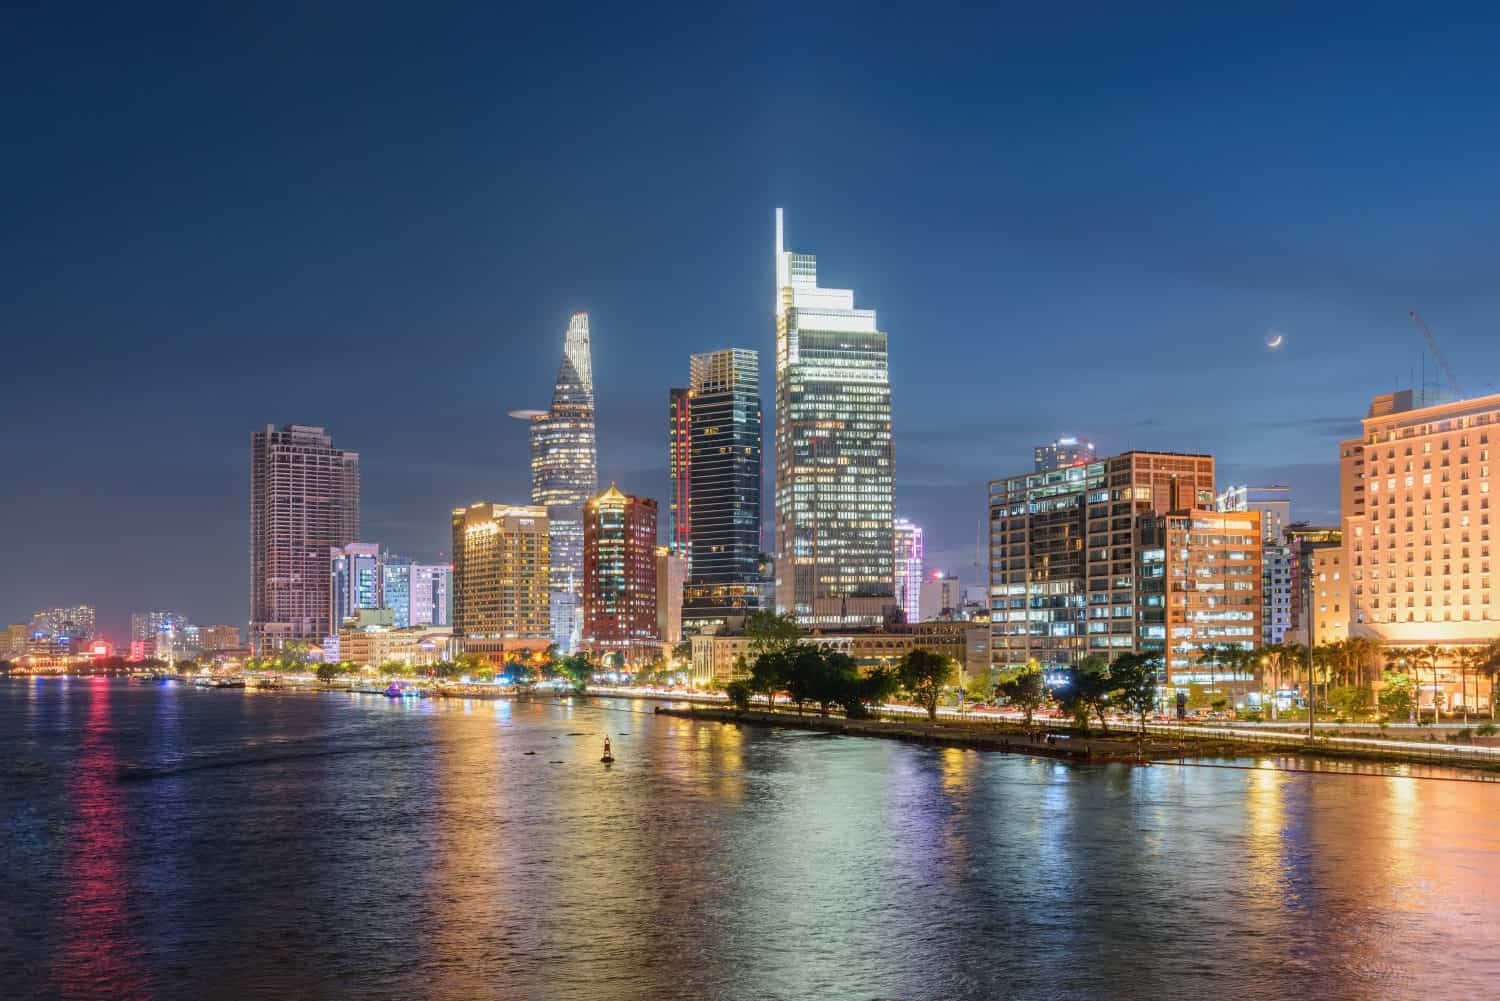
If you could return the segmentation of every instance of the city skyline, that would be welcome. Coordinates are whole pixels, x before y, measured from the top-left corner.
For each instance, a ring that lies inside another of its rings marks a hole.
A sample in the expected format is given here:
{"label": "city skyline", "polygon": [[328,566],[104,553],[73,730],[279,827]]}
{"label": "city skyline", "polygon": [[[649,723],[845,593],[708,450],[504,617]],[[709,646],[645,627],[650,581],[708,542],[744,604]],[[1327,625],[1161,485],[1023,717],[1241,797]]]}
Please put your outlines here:
{"label": "city skyline", "polygon": [[[1371,394],[1437,378],[1406,312],[1419,309],[1472,393],[1486,393],[1500,364],[1490,279],[1497,257],[1472,224],[1474,205],[1487,205],[1490,150],[1470,129],[1499,70],[1434,18],[1400,27],[1311,21],[1292,34],[1218,12],[1061,24],[988,11],[906,28],[875,17],[852,25],[784,11],[775,32],[742,34],[718,11],[700,13],[716,47],[683,49],[661,35],[624,66],[608,19],[563,27],[540,14],[505,23],[483,14],[473,30],[495,29],[506,57],[421,52],[392,72],[369,61],[401,37],[389,23],[303,25],[310,57],[266,83],[265,101],[242,101],[238,74],[266,57],[250,34],[222,34],[206,45],[218,57],[182,67],[131,58],[134,37],[175,38],[168,14],[64,26],[44,22],[7,68],[35,101],[17,123],[16,143],[39,152],[4,166],[19,196],[4,239],[15,371],[48,372],[0,397],[8,469],[0,504],[25,530],[6,533],[0,617],[20,622],[45,605],[90,601],[113,636],[143,607],[184,607],[196,621],[244,622],[243,533],[243,434],[268,422],[322,425],[364,458],[363,534],[416,559],[450,558],[443,528],[447,507],[473,498],[526,498],[526,432],[502,408],[541,404],[556,369],[555,333],[573,311],[591,312],[599,399],[600,480],[667,500],[660,398],[685,355],[735,344],[760,350],[769,388],[767,215],[783,204],[835,287],[856,287],[890,329],[899,512],[928,527],[927,562],[971,577],[985,482],[1028,470],[1036,443],[1082,432],[1106,455],[1133,448],[1213,453],[1223,482],[1291,485],[1298,518],[1331,523],[1338,509],[1337,442],[1353,433]],[[645,130],[657,138],[626,156],[570,160],[518,156],[508,137],[528,134],[535,149],[618,143]],[[353,80],[370,90],[336,143],[302,95],[343,93]],[[547,86],[547,48],[521,41],[565,37],[584,74],[565,94]],[[953,44],[986,36],[1024,40],[1005,61]],[[1137,39],[1195,42],[1165,71]],[[100,55],[80,71],[46,56],[76,44]],[[703,69],[718,85],[683,102],[681,74]],[[111,534],[92,525],[103,499],[134,531]],[[59,134],[54,124],[90,107],[93,129]],[[1444,112],[1403,115],[1397,145],[1388,118],[1392,104]],[[411,110],[394,121],[369,111],[380,102]],[[620,99],[638,111],[629,125],[611,110]],[[119,58],[136,87],[105,73]]]}

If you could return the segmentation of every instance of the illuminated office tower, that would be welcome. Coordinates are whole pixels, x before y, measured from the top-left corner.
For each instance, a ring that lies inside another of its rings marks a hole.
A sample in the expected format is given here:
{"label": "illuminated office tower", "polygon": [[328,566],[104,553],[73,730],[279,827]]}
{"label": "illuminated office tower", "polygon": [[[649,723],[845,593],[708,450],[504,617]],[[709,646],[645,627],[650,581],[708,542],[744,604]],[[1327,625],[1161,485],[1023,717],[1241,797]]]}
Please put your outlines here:
{"label": "illuminated office tower", "polygon": [[585,536],[581,644],[602,658],[620,655],[626,664],[648,663],[661,653],[657,591],[657,506],[655,500],[626,495],[613,485],[592,500],[584,508]]}
{"label": "illuminated office tower", "polygon": [[1141,522],[1173,511],[1209,509],[1214,501],[1214,459],[1208,455],[1132,452],[1088,463],[992,481],[989,490],[992,653],[997,668],[1018,666],[1034,660],[1045,666],[1071,666],[1089,652],[1112,658],[1121,652],[1150,652],[1143,642],[1160,638],[1144,635],[1138,620],[1137,595]]}
{"label": "illuminated office tower", "polygon": [[[573,314],[565,336],[564,350],[549,410],[512,411],[512,416],[530,421],[532,456],[532,503],[548,509],[551,541],[551,590],[565,605],[576,604],[582,582],[582,506],[597,493],[597,466],[595,424],[595,397],[592,375],[588,313]],[[562,652],[570,652],[577,638],[575,629],[563,628],[554,638]]]}
{"label": "illuminated office tower", "polygon": [[896,603],[902,610],[908,623],[914,623],[920,620],[920,597],[923,573],[924,543],[923,529],[906,518],[895,520],[893,527],[894,539],[894,594]]}
{"label": "illuminated office tower", "polygon": [[1037,446],[1034,450],[1034,464],[1036,472],[1045,472],[1088,463],[1094,460],[1094,443],[1075,437],[1062,437],[1044,445]]}
{"label": "illuminated office tower", "polygon": [[543,651],[551,641],[550,600],[550,544],[547,511],[543,506],[507,506],[485,502],[452,511],[453,595],[452,634],[456,651],[481,655],[498,664],[515,655]]}
{"label": "illuminated office tower", "polygon": [[855,308],[853,290],[818,287],[815,256],[784,251],[782,211],[776,210],[776,426],[775,431],[776,607],[792,614],[804,626],[837,628],[882,625],[886,610],[894,605],[894,496],[891,403],[886,334],[878,329],[875,310]]}
{"label": "illuminated office tower", "polygon": [[347,619],[354,618],[360,610],[371,610],[390,607],[385,600],[385,575],[384,557],[377,543],[354,542],[345,546],[329,549],[330,619],[325,635],[337,635],[340,625]]}
{"label": "illuminated office tower", "polygon": [[251,435],[250,553],[250,642],[256,651],[279,648],[289,641],[321,642],[330,624],[330,549],[345,546],[359,537],[359,454],[335,448],[324,428],[294,425],[277,428],[270,425]]}
{"label": "illuminated office tower", "polygon": [[747,349],[726,349],[690,356],[690,386],[671,390],[670,467],[672,478],[672,545],[687,565],[682,611],[683,625],[690,632],[703,631],[762,608],[761,551],[762,417],[758,386],[758,353]]}

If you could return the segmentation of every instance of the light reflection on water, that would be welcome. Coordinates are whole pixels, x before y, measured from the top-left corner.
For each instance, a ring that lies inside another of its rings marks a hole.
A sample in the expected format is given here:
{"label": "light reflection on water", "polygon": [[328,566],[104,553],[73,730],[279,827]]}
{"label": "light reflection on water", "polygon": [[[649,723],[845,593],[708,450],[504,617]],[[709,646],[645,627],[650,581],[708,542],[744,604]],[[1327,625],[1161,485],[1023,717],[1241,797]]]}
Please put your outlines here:
{"label": "light reflection on water", "polygon": [[[221,692],[169,687],[0,681],[0,860],[11,882],[0,915],[0,969],[8,996],[580,998],[1009,997],[1473,997],[1499,971],[1491,941],[1500,903],[1500,786],[1406,778],[1249,768],[1070,766],[1057,761],[655,717],[648,703],[386,699],[376,696]],[[608,769],[597,761],[606,734],[619,761]]]}

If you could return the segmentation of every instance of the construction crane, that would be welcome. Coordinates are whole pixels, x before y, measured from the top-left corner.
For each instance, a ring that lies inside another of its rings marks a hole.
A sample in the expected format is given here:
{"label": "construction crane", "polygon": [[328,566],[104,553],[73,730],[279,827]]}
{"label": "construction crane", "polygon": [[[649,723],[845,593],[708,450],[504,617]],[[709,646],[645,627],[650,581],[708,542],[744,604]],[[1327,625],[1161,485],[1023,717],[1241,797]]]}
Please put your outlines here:
{"label": "construction crane", "polygon": [[1456,397],[1462,399],[1464,395],[1459,385],[1455,375],[1439,348],[1434,336],[1420,315],[1414,310],[1409,312],[1409,317],[1425,340],[1430,351]]}

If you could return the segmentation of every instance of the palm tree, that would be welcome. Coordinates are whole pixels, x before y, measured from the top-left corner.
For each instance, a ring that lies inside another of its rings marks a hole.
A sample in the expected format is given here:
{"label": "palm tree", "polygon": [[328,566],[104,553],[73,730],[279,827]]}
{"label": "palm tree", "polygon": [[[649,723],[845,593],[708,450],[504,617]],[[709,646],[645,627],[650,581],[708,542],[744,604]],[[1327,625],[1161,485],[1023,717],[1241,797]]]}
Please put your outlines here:
{"label": "palm tree", "polygon": [[1470,703],[1468,695],[1468,678],[1471,671],[1475,674],[1475,697],[1477,701],[1479,684],[1478,677],[1489,658],[1489,650],[1485,647],[1474,647],[1470,646],[1456,651],[1456,658],[1460,671],[1464,725],[1468,727],[1470,720]]}
{"label": "palm tree", "polygon": [[[1308,649],[1305,645],[1298,643],[1289,643],[1284,646],[1284,661],[1294,679],[1300,677],[1300,669],[1307,663]],[[1305,694],[1305,700],[1310,707],[1311,704],[1311,695],[1310,691]]]}
{"label": "palm tree", "polygon": [[[1486,677],[1490,683],[1489,700],[1489,717],[1493,723],[1496,717],[1495,681],[1500,672],[1500,638],[1491,642],[1484,648],[1485,657],[1479,669]],[[1477,680],[1476,682],[1476,697],[1477,695]]]}
{"label": "palm tree", "polygon": [[[1438,665],[1445,652],[1444,648],[1436,644],[1428,644],[1413,652],[1415,662],[1419,667],[1424,663],[1432,669],[1434,681],[1433,702],[1434,715],[1433,720],[1435,726],[1439,721],[1438,690]],[[1418,717],[1420,721],[1420,684],[1418,684],[1417,693]]]}

